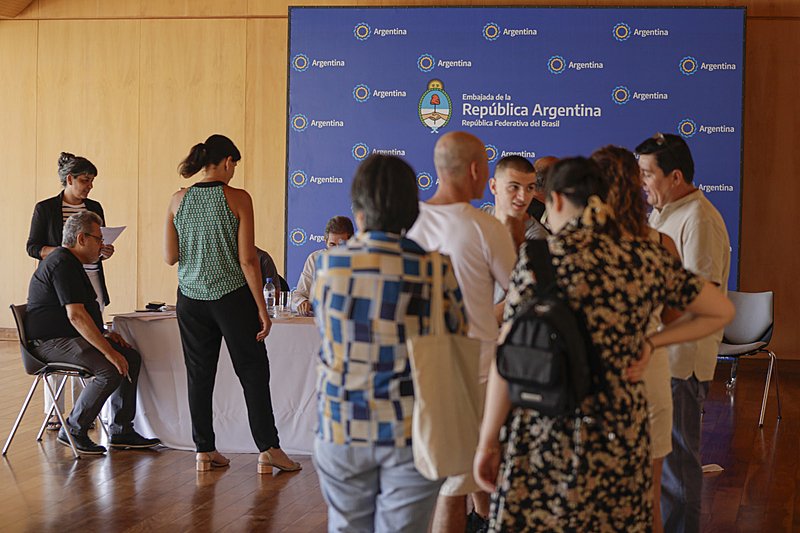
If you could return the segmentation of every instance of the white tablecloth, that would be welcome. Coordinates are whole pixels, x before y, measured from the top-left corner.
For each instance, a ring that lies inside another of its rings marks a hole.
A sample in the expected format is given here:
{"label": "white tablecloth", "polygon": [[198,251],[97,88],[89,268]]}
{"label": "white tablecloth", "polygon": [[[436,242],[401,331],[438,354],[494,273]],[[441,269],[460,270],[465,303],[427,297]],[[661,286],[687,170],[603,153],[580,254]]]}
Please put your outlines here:
{"label": "white tablecloth", "polygon": [[[194,451],[188,402],[186,373],[177,320],[173,315],[157,321],[143,315],[141,319],[131,316],[115,316],[114,329],[142,355],[142,367],[138,383],[137,412],[134,422],[136,430],[146,436],[158,436],[167,447]],[[316,416],[315,365],[320,339],[312,318],[276,319],[266,342],[270,367],[270,387],[273,409],[282,449],[289,453],[312,454]],[[220,356],[213,399],[214,426],[217,449],[223,453],[258,453],[249,428],[243,391],[233,368],[227,348],[223,340]]]}

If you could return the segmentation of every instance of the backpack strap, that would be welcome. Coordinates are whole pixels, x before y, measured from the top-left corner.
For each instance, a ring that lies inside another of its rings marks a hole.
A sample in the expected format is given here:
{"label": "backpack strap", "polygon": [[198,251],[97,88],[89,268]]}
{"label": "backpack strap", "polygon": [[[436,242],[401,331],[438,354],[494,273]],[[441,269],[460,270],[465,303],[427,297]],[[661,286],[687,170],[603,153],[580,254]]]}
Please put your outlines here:
{"label": "backpack strap", "polygon": [[552,257],[550,253],[546,239],[526,240],[526,247],[528,254],[528,258],[532,267],[536,280],[537,292],[552,292],[556,287],[556,280],[555,271],[552,264]]}

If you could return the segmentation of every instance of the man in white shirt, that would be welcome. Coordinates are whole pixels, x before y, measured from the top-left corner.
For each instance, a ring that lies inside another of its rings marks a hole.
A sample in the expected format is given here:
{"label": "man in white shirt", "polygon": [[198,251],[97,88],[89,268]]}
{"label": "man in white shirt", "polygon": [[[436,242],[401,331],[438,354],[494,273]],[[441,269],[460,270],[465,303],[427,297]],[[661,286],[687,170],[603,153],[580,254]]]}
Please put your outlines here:
{"label": "man in white shirt", "polygon": [[[649,220],[651,226],[673,239],[685,268],[708,279],[726,293],[730,266],[730,245],[727,229],[720,213],[693,184],[694,164],[687,143],[680,136],[659,134],[636,147],[643,186],[648,204],[654,207]],[[672,378],[673,409],[672,452],[664,458],[662,477],[661,510],[665,533],[697,533],[700,528],[702,469],[700,459],[701,409],[713,378],[722,334],[721,330],[710,336],[693,342],[667,346]]]}
{"label": "man in white shirt", "polygon": [[[309,298],[310,293],[315,274],[316,264],[316,260],[318,256],[323,250],[318,250],[311,253],[306,260],[295,290],[292,295],[292,303],[296,311],[300,315],[307,315],[311,309]],[[354,228],[352,222],[348,217],[342,216],[335,216],[327,222],[324,235],[326,246],[326,250],[345,242],[354,235]]]}
{"label": "man in white shirt", "polygon": [[[507,291],[510,275],[518,257],[508,229],[494,217],[471,206],[469,201],[482,198],[489,174],[485,145],[476,136],[463,132],[452,132],[441,137],[434,148],[434,164],[439,181],[436,192],[428,202],[420,203],[420,214],[407,236],[429,251],[438,251],[450,257],[463,297],[469,324],[469,335],[482,341],[480,376],[476,376],[485,387],[492,359],[495,353],[498,324],[493,311],[493,287],[495,282]],[[472,493],[477,513],[485,518],[488,514],[488,494],[481,492],[470,473],[448,479],[441,489],[433,519],[433,531],[464,531],[466,526],[466,495]]]}

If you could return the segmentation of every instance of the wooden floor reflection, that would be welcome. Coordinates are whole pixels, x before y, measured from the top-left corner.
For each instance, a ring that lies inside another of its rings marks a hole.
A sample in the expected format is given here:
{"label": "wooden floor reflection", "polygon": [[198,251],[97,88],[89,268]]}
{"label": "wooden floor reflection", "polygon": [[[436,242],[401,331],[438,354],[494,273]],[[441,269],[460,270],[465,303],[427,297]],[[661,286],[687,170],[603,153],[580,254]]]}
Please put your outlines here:
{"label": "wooden floor reflection", "polygon": [[[74,460],[69,449],[56,443],[54,432],[47,432],[42,442],[34,441],[42,417],[42,394],[39,389],[6,457],[0,461],[0,532],[60,532],[81,531],[116,532],[239,532],[248,531],[313,533],[326,531],[326,506],[320,494],[318,481],[310,456],[293,456],[304,465],[301,472],[257,476],[255,454],[231,454],[231,467],[206,473],[196,473],[193,453],[160,448],[153,451],[111,451],[107,455]],[[757,427],[766,366],[760,361],[742,365],[738,387],[731,393],[724,388],[729,366],[720,364],[707,401],[703,427],[702,462],[722,465],[724,472],[704,478],[702,526],[704,532],[800,532],[800,511],[798,483],[800,373],[797,365],[780,362],[783,418],[778,424],[774,385],[771,392],[763,430]],[[0,341],[0,437],[4,442],[32,380],[23,370],[16,341]],[[103,441],[95,430],[93,439]]]}

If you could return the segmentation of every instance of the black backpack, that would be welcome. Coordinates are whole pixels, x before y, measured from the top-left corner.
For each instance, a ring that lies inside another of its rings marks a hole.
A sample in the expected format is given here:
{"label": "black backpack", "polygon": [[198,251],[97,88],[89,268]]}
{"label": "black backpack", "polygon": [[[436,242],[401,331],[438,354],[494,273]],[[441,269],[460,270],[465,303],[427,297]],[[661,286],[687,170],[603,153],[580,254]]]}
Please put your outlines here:
{"label": "black backpack", "polygon": [[508,382],[510,400],[516,405],[537,410],[544,415],[553,417],[575,414],[585,397],[600,390],[602,381],[600,361],[592,344],[582,314],[576,313],[560,295],[546,240],[527,240],[527,249],[536,279],[537,291],[515,317],[510,330],[504,341],[497,349],[497,366],[499,374]]}

